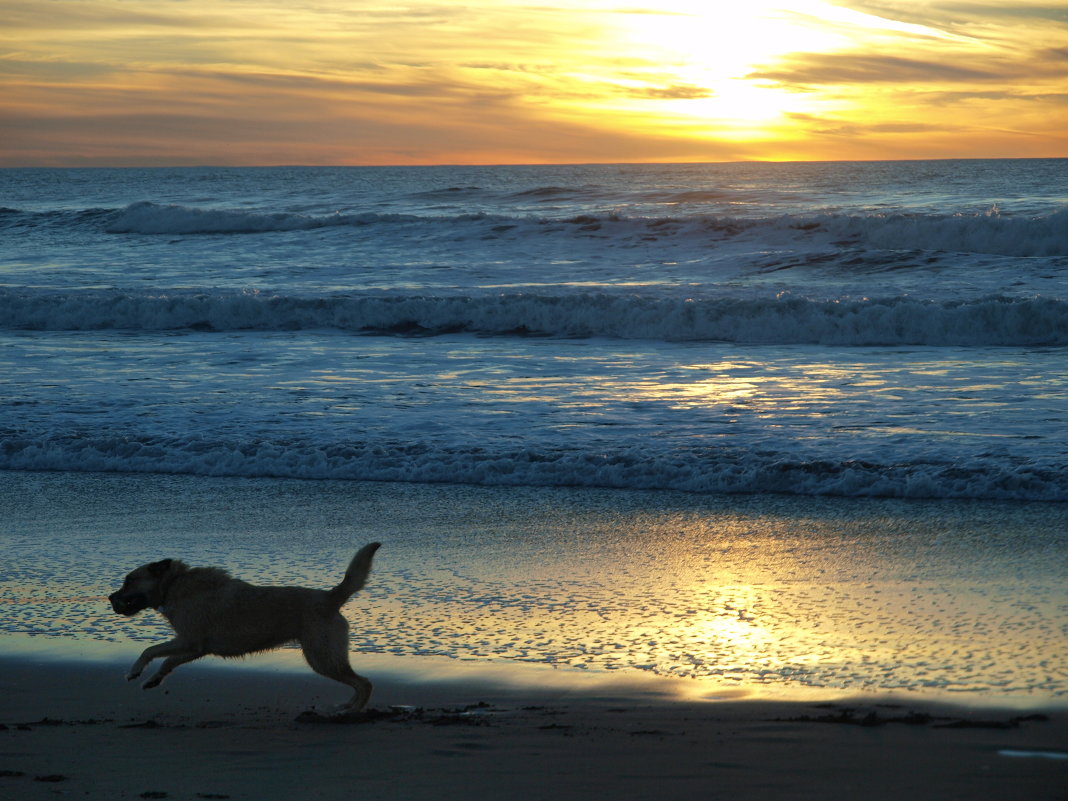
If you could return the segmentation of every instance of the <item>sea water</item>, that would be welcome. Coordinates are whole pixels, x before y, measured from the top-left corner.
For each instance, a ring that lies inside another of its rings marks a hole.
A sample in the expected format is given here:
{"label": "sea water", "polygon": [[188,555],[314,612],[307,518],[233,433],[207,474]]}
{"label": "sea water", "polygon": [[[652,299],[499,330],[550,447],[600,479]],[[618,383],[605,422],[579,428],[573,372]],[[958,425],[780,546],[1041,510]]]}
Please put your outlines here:
{"label": "sea water", "polygon": [[216,475],[942,498],[1068,500],[1066,349],[1068,342],[1068,159],[859,163],[380,168],[20,169],[0,170],[0,469],[164,472]]}
{"label": "sea water", "polygon": [[0,578],[4,633],[90,640],[164,637],[159,620],[115,618],[102,599],[133,565],[166,555],[226,566],[250,580],[327,586],[355,546],[371,538],[386,541],[353,628],[353,648],[364,653],[524,662],[786,687],[941,690],[1064,698],[1068,491],[1068,160],[514,167],[0,170],[0,532],[10,557]]}

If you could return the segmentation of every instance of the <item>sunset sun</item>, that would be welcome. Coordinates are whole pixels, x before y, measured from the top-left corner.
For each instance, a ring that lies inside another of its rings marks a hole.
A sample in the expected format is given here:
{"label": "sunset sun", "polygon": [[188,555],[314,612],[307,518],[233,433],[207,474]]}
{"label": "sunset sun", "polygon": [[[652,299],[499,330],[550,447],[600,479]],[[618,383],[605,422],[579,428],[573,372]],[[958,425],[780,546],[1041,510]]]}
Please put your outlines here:
{"label": "sunset sun", "polygon": [[634,78],[645,81],[649,96],[631,104],[632,110],[661,115],[674,124],[696,131],[704,130],[731,139],[768,136],[789,112],[812,112],[823,104],[817,99],[771,86],[762,86],[746,78],[753,70],[795,49],[820,50],[839,45],[838,37],[808,25],[803,17],[785,12],[767,1],[720,9],[702,3],[683,0],[666,4],[659,13],[636,13],[624,16],[618,32],[621,52],[641,53],[648,63]]}

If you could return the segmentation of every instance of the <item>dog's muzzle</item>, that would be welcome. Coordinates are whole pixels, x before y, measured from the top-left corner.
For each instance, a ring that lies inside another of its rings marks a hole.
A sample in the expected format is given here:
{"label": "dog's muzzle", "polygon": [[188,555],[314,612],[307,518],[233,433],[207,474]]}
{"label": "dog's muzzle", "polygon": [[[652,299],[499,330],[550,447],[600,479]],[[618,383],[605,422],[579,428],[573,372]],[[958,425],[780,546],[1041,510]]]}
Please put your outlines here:
{"label": "dog's muzzle", "polygon": [[109,596],[108,599],[114,611],[119,614],[127,616],[131,616],[147,608],[148,604],[147,596],[142,593],[133,593],[124,595],[120,592],[116,592]]}

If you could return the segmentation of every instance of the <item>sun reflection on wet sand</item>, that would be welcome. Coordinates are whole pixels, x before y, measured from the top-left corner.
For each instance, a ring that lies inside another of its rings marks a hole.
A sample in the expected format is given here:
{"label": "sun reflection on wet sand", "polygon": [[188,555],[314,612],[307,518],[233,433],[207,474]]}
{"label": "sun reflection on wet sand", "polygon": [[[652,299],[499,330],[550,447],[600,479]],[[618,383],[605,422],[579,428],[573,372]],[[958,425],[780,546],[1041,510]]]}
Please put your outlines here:
{"label": "sun reflection on wet sand", "polygon": [[221,564],[248,581],[327,587],[336,582],[352,547],[372,538],[385,542],[368,588],[347,607],[355,663],[451,665],[521,678],[530,667],[564,684],[575,674],[622,683],[643,675],[690,696],[718,697],[735,691],[784,696],[814,693],[924,692],[968,699],[1068,700],[1068,671],[1061,658],[1068,643],[1064,510],[1058,505],[748,497],[710,499],[680,494],[317,482],[189,479],[157,476],[39,477],[35,491],[65,493],[45,514],[13,514],[3,532],[14,558],[0,587],[5,633],[61,642],[65,648],[91,650],[93,642],[144,643],[168,634],[157,615],[126,619],[111,614],[103,600],[117,577],[141,562],[171,554],[199,564]]}

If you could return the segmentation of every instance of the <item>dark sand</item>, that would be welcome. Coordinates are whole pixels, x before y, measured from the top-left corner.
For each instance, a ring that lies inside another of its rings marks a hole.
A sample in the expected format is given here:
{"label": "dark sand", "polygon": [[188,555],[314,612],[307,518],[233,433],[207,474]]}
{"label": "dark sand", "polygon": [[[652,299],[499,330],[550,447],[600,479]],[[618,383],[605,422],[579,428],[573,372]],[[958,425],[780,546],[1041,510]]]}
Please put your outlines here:
{"label": "dark sand", "polygon": [[106,660],[65,663],[51,658],[0,658],[0,797],[26,799],[66,797],[101,799],[173,798],[292,799],[805,799],[1060,801],[1068,797],[1068,758],[1068,730],[1066,710],[962,707],[884,697],[814,703],[753,700],[680,701],[628,687],[574,681],[570,687],[518,688],[453,675],[448,681],[375,678],[376,688],[367,722],[331,723],[305,713],[314,706],[324,712],[346,695],[322,678],[281,668],[251,669],[239,663],[186,666],[157,691],[144,691],[123,679],[123,666]]}

